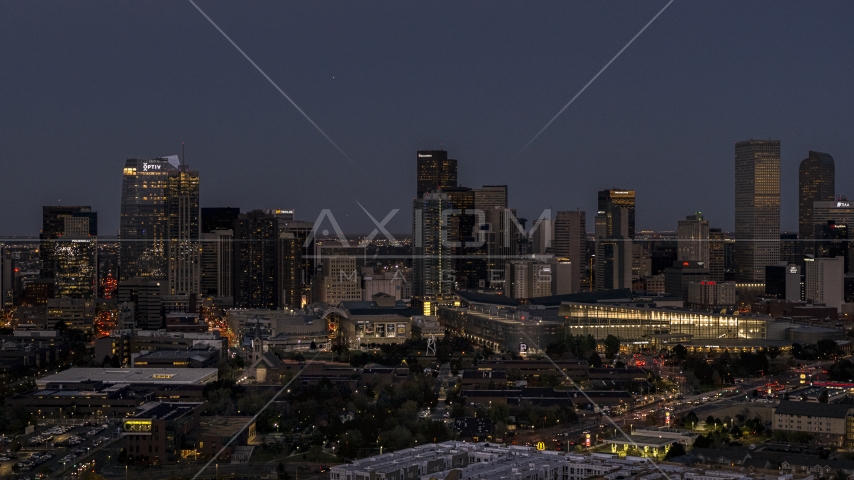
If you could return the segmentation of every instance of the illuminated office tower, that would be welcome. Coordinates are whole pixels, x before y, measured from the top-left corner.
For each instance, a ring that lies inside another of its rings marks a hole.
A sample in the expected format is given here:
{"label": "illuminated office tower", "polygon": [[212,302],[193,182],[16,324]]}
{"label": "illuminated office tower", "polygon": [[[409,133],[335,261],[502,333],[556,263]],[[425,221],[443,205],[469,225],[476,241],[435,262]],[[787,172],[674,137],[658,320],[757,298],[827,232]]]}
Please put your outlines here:
{"label": "illuminated office tower", "polygon": [[97,212],[92,212],[89,206],[44,206],[43,211],[43,225],[40,237],[40,277],[44,279],[53,279],[56,297],[90,298],[94,295],[97,284]]}
{"label": "illuminated office tower", "polygon": [[275,216],[260,210],[255,210],[239,215],[235,224],[233,250],[234,249],[233,275],[234,287],[234,306],[240,308],[258,308],[277,309],[280,296],[278,293],[276,259],[277,241],[279,237],[278,223]]}
{"label": "illuminated office tower", "polygon": [[[316,253],[316,246],[314,230],[314,222],[295,220],[293,213],[289,215],[280,213],[274,213],[277,219],[279,234],[284,233],[292,235],[300,249],[299,255],[298,276],[300,284],[300,305],[316,301],[311,297],[312,284],[319,262]],[[292,305],[290,300],[285,304]],[[283,212],[279,210],[273,212]]]}
{"label": "illuminated office tower", "polygon": [[167,263],[165,253],[168,223],[166,208],[166,189],[170,171],[178,171],[179,163],[177,155],[149,160],[127,158],[123,172],[120,226],[119,234],[120,244],[120,281],[136,277],[147,277],[165,280],[167,275]]}
{"label": "illuminated office tower", "polygon": [[808,157],[801,162],[799,169],[799,228],[798,235],[803,248],[803,253],[809,254],[813,253],[813,245],[806,240],[814,239],[814,202],[820,202],[833,201],[835,196],[835,167],[833,158],[828,154],[819,152],[809,151]]}
{"label": "illuminated office tower", "polygon": [[442,150],[417,151],[417,193],[416,198],[421,198],[424,193],[440,188],[457,187],[457,160],[447,158],[447,151]]}
{"label": "illuminated office tower", "polygon": [[804,299],[816,303],[821,303],[839,310],[844,300],[844,269],[845,261],[843,257],[825,258],[814,258],[809,256],[805,258],[804,281]]}
{"label": "illuminated office tower", "polygon": [[763,283],[765,276],[765,266],[776,265],[780,256],[780,140],[749,140],[735,143],[735,231],[736,241],[734,250],[735,272],[735,281],[739,283]]}
{"label": "illuminated office tower", "polygon": [[452,208],[448,195],[441,192],[426,193],[420,198],[413,201],[413,277],[412,296],[421,299],[440,299],[449,295],[453,287],[453,268],[449,243],[443,240],[443,226],[442,209]]}
{"label": "illuminated office tower", "polygon": [[200,259],[201,249],[200,238],[199,175],[198,171],[191,171],[187,165],[181,165],[178,170],[170,171],[167,178],[166,194],[165,198],[167,219],[168,295],[187,295],[200,292]]}
{"label": "illuminated office tower", "polygon": [[598,210],[597,215],[603,215],[605,222],[605,235],[609,237],[613,235],[617,221],[615,217],[616,212],[621,209],[625,209],[627,214],[628,230],[621,235],[632,240],[635,238],[635,190],[611,189],[609,190],[603,190],[598,192]]}
{"label": "illuminated office tower", "polygon": [[[633,251],[631,239],[626,235],[630,231],[629,222],[632,213],[626,208],[613,209],[611,215],[600,214],[595,217],[595,266],[596,290],[603,290],[631,288],[632,282],[632,267]],[[610,224],[612,229],[610,234],[607,233]]]}
{"label": "illuminated office tower", "polygon": [[579,291],[586,268],[586,214],[582,211],[558,211],[555,217],[552,247],[556,258],[566,258],[571,262],[572,276],[572,284],[575,291]]}
{"label": "illuminated office tower", "polygon": [[301,239],[291,232],[280,232],[277,247],[277,263],[278,291],[281,296],[278,305],[295,309],[302,308],[307,301],[304,297],[301,279],[302,251],[303,251]]}
{"label": "illuminated office tower", "polygon": [[687,216],[685,220],[678,221],[677,234],[677,261],[689,261],[700,262],[708,267],[709,265],[709,241],[710,231],[708,221],[703,219],[702,214],[698,212],[696,214]]}

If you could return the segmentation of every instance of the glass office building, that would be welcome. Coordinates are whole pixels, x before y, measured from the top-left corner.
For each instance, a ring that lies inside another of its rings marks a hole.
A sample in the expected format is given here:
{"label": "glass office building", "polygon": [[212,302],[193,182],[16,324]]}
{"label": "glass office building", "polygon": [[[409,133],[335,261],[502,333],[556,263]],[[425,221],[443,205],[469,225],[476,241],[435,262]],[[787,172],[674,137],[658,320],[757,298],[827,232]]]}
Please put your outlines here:
{"label": "glass office building", "polygon": [[120,226],[120,280],[125,280],[135,277],[148,277],[165,279],[167,275],[166,246],[168,222],[166,207],[166,189],[170,172],[178,170],[179,164],[177,156],[149,159],[127,159],[123,171]]}

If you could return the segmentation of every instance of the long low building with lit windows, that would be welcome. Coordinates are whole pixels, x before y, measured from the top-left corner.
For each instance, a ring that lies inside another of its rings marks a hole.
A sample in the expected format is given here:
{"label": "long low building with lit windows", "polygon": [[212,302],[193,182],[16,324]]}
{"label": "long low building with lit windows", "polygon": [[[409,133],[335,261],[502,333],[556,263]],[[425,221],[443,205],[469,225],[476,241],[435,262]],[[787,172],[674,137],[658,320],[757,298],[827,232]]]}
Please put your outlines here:
{"label": "long low building with lit windows", "polygon": [[695,339],[713,339],[728,338],[751,339],[767,339],[767,322],[772,321],[771,317],[748,315],[734,315],[670,308],[653,308],[622,305],[595,304],[564,302],[559,306],[559,315],[563,317],[570,333],[577,335],[592,335],[599,340],[613,334],[622,340],[636,340],[666,333],[682,335],[690,335]]}

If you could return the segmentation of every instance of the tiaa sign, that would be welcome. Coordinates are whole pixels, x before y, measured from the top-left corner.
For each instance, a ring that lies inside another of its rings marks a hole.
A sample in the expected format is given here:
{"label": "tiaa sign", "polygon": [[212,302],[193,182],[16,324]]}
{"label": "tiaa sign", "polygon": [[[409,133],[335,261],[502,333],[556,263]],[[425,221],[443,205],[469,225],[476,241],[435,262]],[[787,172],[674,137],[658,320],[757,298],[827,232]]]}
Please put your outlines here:
{"label": "tiaa sign", "polygon": [[129,435],[151,435],[152,429],[152,420],[125,420],[122,425],[122,433]]}

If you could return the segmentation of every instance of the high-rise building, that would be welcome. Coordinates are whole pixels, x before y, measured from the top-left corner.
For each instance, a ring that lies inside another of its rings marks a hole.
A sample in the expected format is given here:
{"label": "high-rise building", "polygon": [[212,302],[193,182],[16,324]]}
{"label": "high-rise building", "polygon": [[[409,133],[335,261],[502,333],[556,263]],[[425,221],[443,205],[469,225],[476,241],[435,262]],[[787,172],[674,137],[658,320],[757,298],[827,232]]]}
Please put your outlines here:
{"label": "high-rise building", "polygon": [[200,293],[200,256],[201,252],[200,237],[201,228],[200,219],[199,192],[200,184],[198,171],[191,171],[187,165],[181,165],[177,170],[173,170],[168,173],[165,199],[167,219],[167,239],[168,269],[167,282],[169,295],[187,295]]}
{"label": "high-rise building", "polygon": [[127,303],[133,305],[132,310],[134,317],[133,322],[137,328],[149,330],[157,330],[163,328],[164,324],[162,312],[162,288],[161,281],[148,277],[137,277],[119,282],[118,291],[118,300],[119,304]]}
{"label": "high-rise building", "polygon": [[493,209],[504,208],[508,208],[508,189],[507,185],[494,185],[490,186],[484,186],[479,189],[474,189],[475,203],[475,208],[485,211]]}
{"label": "high-rise building", "polygon": [[233,246],[233,229],[217,229],[201,234],[201,273],[200,286],[202,295],[223,299],[231,298],[233,303],[233,277],[234,273],[233,264],[234,257]]}
{"label": "high-rise building", "polygon": [[14,285],[15,281],[14,272],[15,271],[14,260],[11,254],[7,249],[6,245],[0,242],[0,309],[8,308],[13,306],[15,289]]}
{"label": "high-rise building", "polygon": [[813,210],[815,202],[833,201],[835,196],[835,167],[833,158],[828,154],[819,152],[809,151],[808,157],[801,162],[799,169],[799,229],[798,233],[804,250],[802,253],[809,254],[813,253],[813,246],[806,240],[814,239],[814,225]]}
{"label": "high-rise building", "polygon": [[845,265],[844,272],[847,274],[850,268],[849,251],[849,230],[847,224],[837,223],[833,220],[829,220],[825,225],[815,225],[814,242],[814,252],[816,258],[829,258],[840,257],[844,258]]}
{"label": "high-rise building", "polygon": [[441,191],[427,193],[413,202],[413,275],[412,296],[421,299],[439,299],[449,296],[454,286],[453,267],[451,259],[451,249],[446,237],[447,233],[443,227],[443,209],[452,208],[449,196]]}
{"label": "high-rise building", "polygon": [[611,210],[611,215],[600,214],[595,217],[595,237],[596,241],[595,268],[595,280],[596,290],[603,290],[631,288],[632,282],[632,269],[633,253],[632,242],[628,235],[631,230],[629,224],[632,214],[628,208],[619,208]]}
{"label": "high-rise building", "polygon": [[302,308],[308,300],[304,301],[301,281],[302,247],[301,240],[292,232],[280,232],[278,241],[277,262],[278,290],[281,295],[279,302],[280,306],[296,309]]}
{"label": "high-rise building", "polygon": [[804,284],[804,299],[839,309],[844,301],[844,257],[826,258],[820,258],[806,257],[805,261]]}
{"label": "high-rise building", "polygon": [[323,247],[321,251],[321,273],[318,279],[316,300],[334,305],[347,301],[362,301],[361,277],[359,273],[360,266],[363,262],[365,248]]}
{"label": "high-rise building", "polygon": [[734,253],[735,257],[735,280],[739,283],[764,283],[765,266],[775,265],[780,259],[780,142],[776,140],[749,140],[735,143],[735,230],[736,240]]}
{"label": "high-rise building", "polygon": [[517,299],[542,297],[552,295],[553,276],[557,272],[552,272],[554,265],[550,263],[545,263],[533,260],[514,260],[507,263],[505,270],[507,277],[507,281],[505,284],[505,293],[508,297]]}
{"label": "high-rise building", "polygon": [[572,266],[573,288],[580,290],[582,279],[585,275],[586,263],[585,245],[586,241],[586,214],[582,211],[558,211],[555,217],[552,248],[556,258],[568,258]]}
{"label": "high-rise building", "polygon": [[814,203],[813,214],[813,236],[815,231],[816,226],[821,227],[825,225],[831,220],[838,224],[854,225],[854,207],[850,201],[842,195],[837,200],[816,202]]}
{"label": "high-rise building", "polygon": [[167,276],[166,243],[168,235],[168,218],[166,210],[166,189],[170,172],[178,170],[179,164],[178,155],[147,160],[130,158],[126,160],[123,173],[120,226],[119,236],[120,242],[120,281],[136,277],[148,277],[165,280]]}
{"label": "high-rise building", "polygon": [[703,219],[702,213],[698,212],[696,214],[687,216],[685,220],[679,220],[677,230],[678,252],[677,261],[691,261],[700,262],[706,265],[709,265],[709,247],[710,231],[708,221]]}
{"label": "high-rise building", "polygon": [[278,222],[274,215],[258,210],[254,210],[247,213],[239,215],[235,225],[233,245],[234,257],[233,265],[234,269],[233,281],[234,295],[234,306],[241,308],[257,308],[276,309],[280,296],[278,292],[276,254],[279,235]]}
{"label": "high-rise building", "polygon": [[695,261],[676,261],[672,267],[665,269],[664,275],[665,279],[665,292],[672,295],[679,297],[686,303],[689,301],[689,284],[696,282],[709,281],[709,271],[708,266]]}
{"label": "high-rise building", "polygon": [[314,222],[294,220],[285,215],[274,213],[278,222],[279,233],[285,233],[292,234],[300,247],[298,276],[300,283],[300,289],[301,303],[311,303],[313,300],[311,296],[311,292],[312,278],[316,275],[317,265],[316,260],[317,256],[315,251],[316,247],[314,228]]}
{"label": "high-rise building", "polygon": [[710,281],[723,282],[726,280],[726,243],[730,240],[727,235],[718,228],[709,228],[709,254],[708,265],[710,272]]}
{"label": "high-rise building", "polygon": [[624,208],[627,212],[628,230],[621,235],[633,240],[635,237],[635,190],[613,189],[609,190],[603,190],[598,192],[598,215],[604,215],[605,219],[605,234],[610,237],[614,234],[615,222],[614,215],[619,210]]}
{"label": "high-rise building", "polygon": [[201,233],[209,233],[218,230],[233,230],[235,221],[240,213],[240,209],[231,207],[214,207],[210,208],[201,208]]}
{"label": "high-rise building", "polygon": [[416,198],[421,199],[424,193],[440,188],[448,188],[457,187],[457,160],[447,158],[447,151],[443,150],[426,150],[417,152],[417,193]]}
{"label": "high-rise building", "polygon": [[51,279],[55,281],[55,293],[57,297],[90,298],[95,294],[97,287],[98,250],[97,245],[97,213],[92,211],[90,206],[44,206],[43,211],[43,226],[40,236],[40,278]]}

